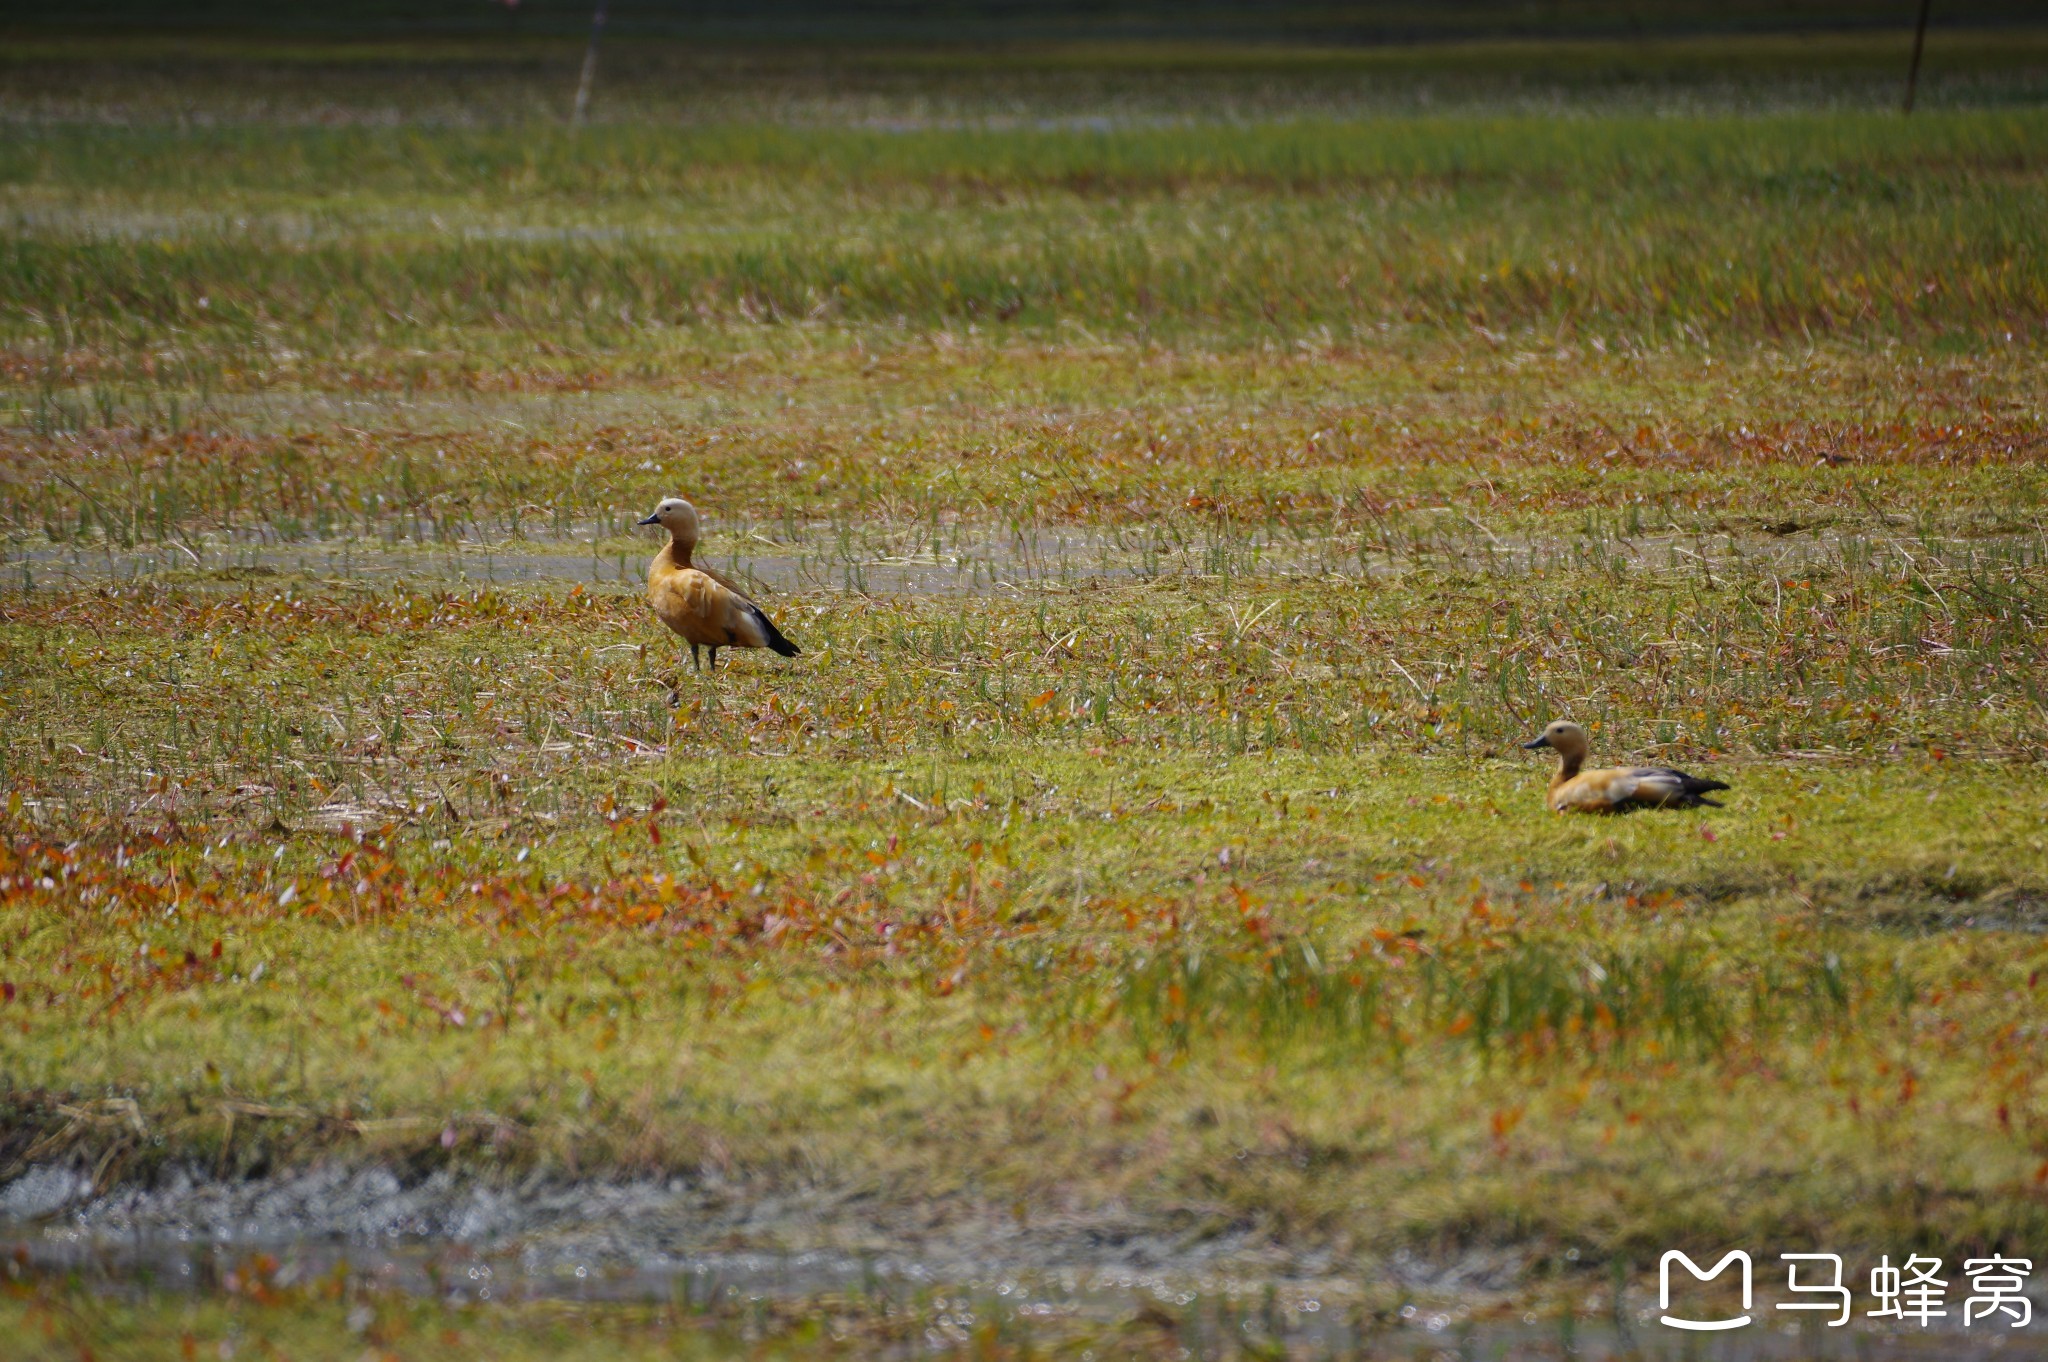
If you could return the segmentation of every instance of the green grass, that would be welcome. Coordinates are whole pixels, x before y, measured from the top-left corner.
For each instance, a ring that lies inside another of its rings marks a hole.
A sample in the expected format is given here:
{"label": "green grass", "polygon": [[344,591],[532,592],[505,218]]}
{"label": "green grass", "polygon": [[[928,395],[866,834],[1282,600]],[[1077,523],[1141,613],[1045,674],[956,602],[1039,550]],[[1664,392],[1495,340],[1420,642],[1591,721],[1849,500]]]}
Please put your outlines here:
{"label": "green grass", "polygon": [[[1491,596],[1534,621],[1548,580],[1462,593],[1431,585],[1245,592],[1195,584],[1046,593],[1040,602],[785,600],[780,615],[809,651],[794,667],[745,659],[668,710],[659,677],[676,663],[630,600],[600,596],[363,594],[280,586],[250,595],[37,593],[7,606],[8,677],[22,717],[10,744],[14,1002],[0,1054],[19,1091],[127,1094],[164,1138],[96,1152],[137,1172],[174,1152],[259,1166],[369,1129],[373,1146],[417,1151],[489,1114],[449,1157],[580,1170],[686,1167],[727,1149],[766,1172],[788,1161],[902,1194],[934,1176],[1041,1197],[1079,1177],[1171,1206],[1184,1196],[1254,1217],[1285,1208],[1297,1234],[1337,1234],[1344,1205],[1408,1204],[1357,1249],[1463,1243],[1504,1232],[1620,1254],[1747,1229],[1795,1235],[1821,1201],[1842,1198],[1831,1233],[2017,1243],[2035,1230],[2032,1084],[2004,1062],[2037,965],[2041,796],[2006,761],[2031,758],[2039,711],[2014,709],[2008,750],[1969,640],[1933,662],[1917,647],[1848,700],[1868,639],[1849,622],[1819,656],[1778,658],[1730,619],[1707,646],[1748,702],[1703,698],[1698,679],[1603,663],[1601,642],[1571,623],[1509,631]],[[1724,813],[1563,821],[1542,812],[1543,765],[1508,746],[1554,711],[1602,716],[1606,751],[1705,760],[1736,788]],[[1815,1088],[1834,1093],[1826,1177],[1790,1142],[1774,1193],[1716,1212],[1672,1195],[1668,1143],[1606,1144],[1639,1101],[1690,1143],[1811,1121]],[[1212,1160],[1278,1123],[1330,1147],[1312,1175],[1225,1176]],[[1939,1169],[1947,1211],[1895,1208],[1882,1189],[1907,1166]],[[1942,1095],[1908,1123],[1850,1112],[1853,1097],[1902,1114],[1901,1066]],[[87,1142],[104,1133],[28,1102],[20,1128]],[[1651,607],[1705,599],[1697,583],[1646,577],[1631,586]],[[1122,1126],[1187,1131],[1131,1169]],[[1454,651],[1459,632],[1518,656],[1496,676]],[[282,1123],[231,1132],[226,1101],[279,1107]],[[1549,1112],[1512,1146],[1489,1133],[1502,1111]],[[1570,1195],[1516,1179],[1523,1160],[1557,1161]],[[1085,1118],[1122,1085],[1106,1127]]]}
{"label": "green grass", "polygon": [[[533,112],[444,121],[446,64],[475,82],[477,109],[528,107],[517,44],[265,47],[37,49],[139,93],[92,123],[18,63],[0,74],[19,123],[0,160],[0,1026],[0,1168],[65,1159],[111,1183],[182,1164],[245,1175],[330,1156],[499,1178],[715,1171],[763,1188],[864,1192],[886,1229],[931,1206],[972,1218],[1112,1205],[1178,1236],[1216,1226],[1370,1280],[1396,1258],[1511,1250],[1540,1272],[1639,1270],[1666,1248],[2025,1254],[2048,1226],[2048,1104],[2037,1084],[2048,689],[2042,330],[2048,312],[2037,39],[2019,34],[1962,64],[2002,91],[1904,122],[1846,95],[1876,40],[1831,39],[1769,112],[1677,111],[1736,49],[1682,44],[1654,99],[1618,105],[1582,81],[1562,118],[1485,101],[1388,113],[1348,86],[1390,62],[1475,82],[1529,52],[981,54],[977,97],[917,53],[711,61],[737,101],[714,123],[649,94],[675,54],[626,69],[614,120],[572,137]],[[706,509],[712,560],[770,583],[763,600],[805,653],[692,676],[628,584],[654,545],[629,523],[678,490]],[[1695,766],[1732,785],[1726,809],[1562,821],[1542,808],[1547,765],[1513,745],[1559,715],[1593,724],[1598,756]],[[63,1348],[142,1356],[181,1310],[210,1341],[248,1300],[156,1298],[79,1334],[69,1288],[32,1282],[7,1307]],[[779,1323],[597,1315],[632,1347],[820,1349],[824,1308]],[[1038,126],[1089,109],[1072,82],[1126,72],[1182,121]],[[335,127],[255,111],[212,61],[319,90]],[[281,1347],[339,1348],[340,1303],[292,1296],[268,1319]],[[476,1328],[524,1348],[545,1318],[469,1320],[387,1301],[423,1337]],[[906,1329],[852,1310],[850,1352]],[[855,102],[900,131],[810,116]],[[907,563],[947,590],[893,591]],[[1291,104],[1271,79],[1322,70]],[[558,581],[482,581],[535,562]]]}
{"label": "green grass", "polygon": [[[179,333],[176,350],[261,373],[287,334],[304,358],[333,361],[360,348],[458,348],[501,360],[506,342],[661,353],[666,332],[717,321],[815,321],[1038,333],[1065,323],[1142,336],[1288,336],[1325,328],[1339,341],[1495,331],[1556,341],[1663,344],[1711,335],[1782,341],[1882,333],[1980,350],[2038,334],[2048,299],[2040,224],[2048,215],[2029,152],[2044,130],[2035,111],[1933,115],[1904,128],[1888,114],[1799,115],[1776,119],[1446,120],[1116,132],[858,132],[781,129],[467,132],[55,130],[13,138],[0,177],[22,223],[0,258],[18,344],[56,364],[75,340],[141,360]],[[109,195],[141,231],[110,231]]]}

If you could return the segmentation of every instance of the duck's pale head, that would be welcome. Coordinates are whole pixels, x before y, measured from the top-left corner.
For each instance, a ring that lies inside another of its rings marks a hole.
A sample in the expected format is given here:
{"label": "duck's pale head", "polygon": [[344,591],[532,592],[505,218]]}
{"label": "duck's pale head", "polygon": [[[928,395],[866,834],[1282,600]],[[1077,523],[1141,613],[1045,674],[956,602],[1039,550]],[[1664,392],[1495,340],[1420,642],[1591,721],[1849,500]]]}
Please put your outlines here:
{"label": "duck's pale head", "polygon": [[1588,751],[1590,740],[1587,730],[1579,724],[1565,720],[1556,720],[1549,724],[1538,737],[1524,744],[1527,749],[1553,748],[1566,757],[1583,757]]}
{"label": "duck's pale head", "polygon": [[679,497],[669,497],[660,502],[652,514],[638,523],[644,526],[659,525],[669,530],[672,536],[680,542],[694,544],[699,536],[699,519],[697,511],[691,503]]}

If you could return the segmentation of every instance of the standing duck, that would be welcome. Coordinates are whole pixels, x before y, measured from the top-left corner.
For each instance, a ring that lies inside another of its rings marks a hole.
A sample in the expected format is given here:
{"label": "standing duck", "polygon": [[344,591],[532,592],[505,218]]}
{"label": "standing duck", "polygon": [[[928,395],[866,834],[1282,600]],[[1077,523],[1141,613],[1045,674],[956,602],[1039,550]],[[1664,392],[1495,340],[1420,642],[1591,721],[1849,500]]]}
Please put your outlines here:
{"label": "standing duck", "polygon": [[648,577],[648,599],[657,617],[690,644],[693,666],[701,670],[700,647],[709,647],[711,668],[715,671],[719,647],[766,647],[787,658],[801,652],[739,587],[711,569],[693,565],[691,556],[699,538],[699,517],[692,503],[673,497],[663,500],[650,516],[638,523],[644,526],[659,525],[670,532],[670,542],[651,561]]}
{"label": "standing duck", "polygon": [[1540,736],[1522,745],[1528,749],[1552,748],[1558,752],[1560,765],[1549,786],[1547,802],[1555,812],[1607,813],[1642,807],[1663,808],[1722,807],[1718,802],[1703,797],[1709,792],[1729,789],[1725,783],[1662,767],[1624,767],[1581,770],[1590,746],[1587,730],[1578,724],[1560,719],[1549,724]]}

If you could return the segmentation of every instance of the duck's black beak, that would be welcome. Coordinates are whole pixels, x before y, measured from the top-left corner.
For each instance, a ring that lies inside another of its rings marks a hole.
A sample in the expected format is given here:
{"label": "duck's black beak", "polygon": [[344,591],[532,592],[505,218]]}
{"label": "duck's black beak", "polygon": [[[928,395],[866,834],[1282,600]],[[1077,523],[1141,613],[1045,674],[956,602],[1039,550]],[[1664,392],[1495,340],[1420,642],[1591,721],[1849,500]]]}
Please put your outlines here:
{"label": "duck's black beak", "polygon": [[653,514],[637,523],[641,526],[648,526],[660,524],[660,518],[658,514]]}
{"label": "duck's black beak", "polygon": [[1548,736],[1539,736],[1533,740],[1522,744],[1523,749],[1534,750],[1551,746]]}

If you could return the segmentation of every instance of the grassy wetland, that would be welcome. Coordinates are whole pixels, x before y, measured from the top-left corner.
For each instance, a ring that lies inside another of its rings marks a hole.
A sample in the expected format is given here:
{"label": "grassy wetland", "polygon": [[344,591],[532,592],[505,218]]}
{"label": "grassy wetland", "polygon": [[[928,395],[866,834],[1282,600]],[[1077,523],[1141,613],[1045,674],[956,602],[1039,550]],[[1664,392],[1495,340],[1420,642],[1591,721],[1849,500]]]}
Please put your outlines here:
{"label": "grassy wetland", "polygon": [[[6,1202],[22,1242],[122,1195],[386,1166],[408,1186],[679,1188],[722,1209],[662,1245],[929,1261],[939,1277],[749,1301],[664,1287],[663,1302],[451,1303],[245,1245],[200,1290],[93,1292],[23,1259],[0,1311],[49,1356],[171,1356],[240,1343],[293,1356],[868,1355],[886,1351],[1261,1356],[1339,1346],[1303,1324],[1326,1301],[1347,1346],[1403,1355],[1441,1330],[1631,1318],[1663,1250],[1837,1251],[1850,1261],[2048,1252],[2048,1108],[2039,1020],[2048,905],[2048,35],[1937,32],[1914,117],[1896,115],[1899,34],[1543,42],[1318,52],[1126,47],[790,54],[621,46],[585,129],[561,126],[580,50],[534,37],[374,43],[24,36],[0,67],[0,1160],[69,1194]],[[803,656],[734,655],[698,676],[640,600],[648,509],[676,493],[706,513],[705,558],[749,582]],[[1516,745],[1561,715],[1593,727],[1597,758],[1679,764],[1730,783],[1725,809],[1563,821],[1543,811],[1548,765]],[[1213,1284],[1109,1315],[1000,1307],[996,1279],[1105,1269],[1235,1283],[1246,1317],[1207,1316]]]}

